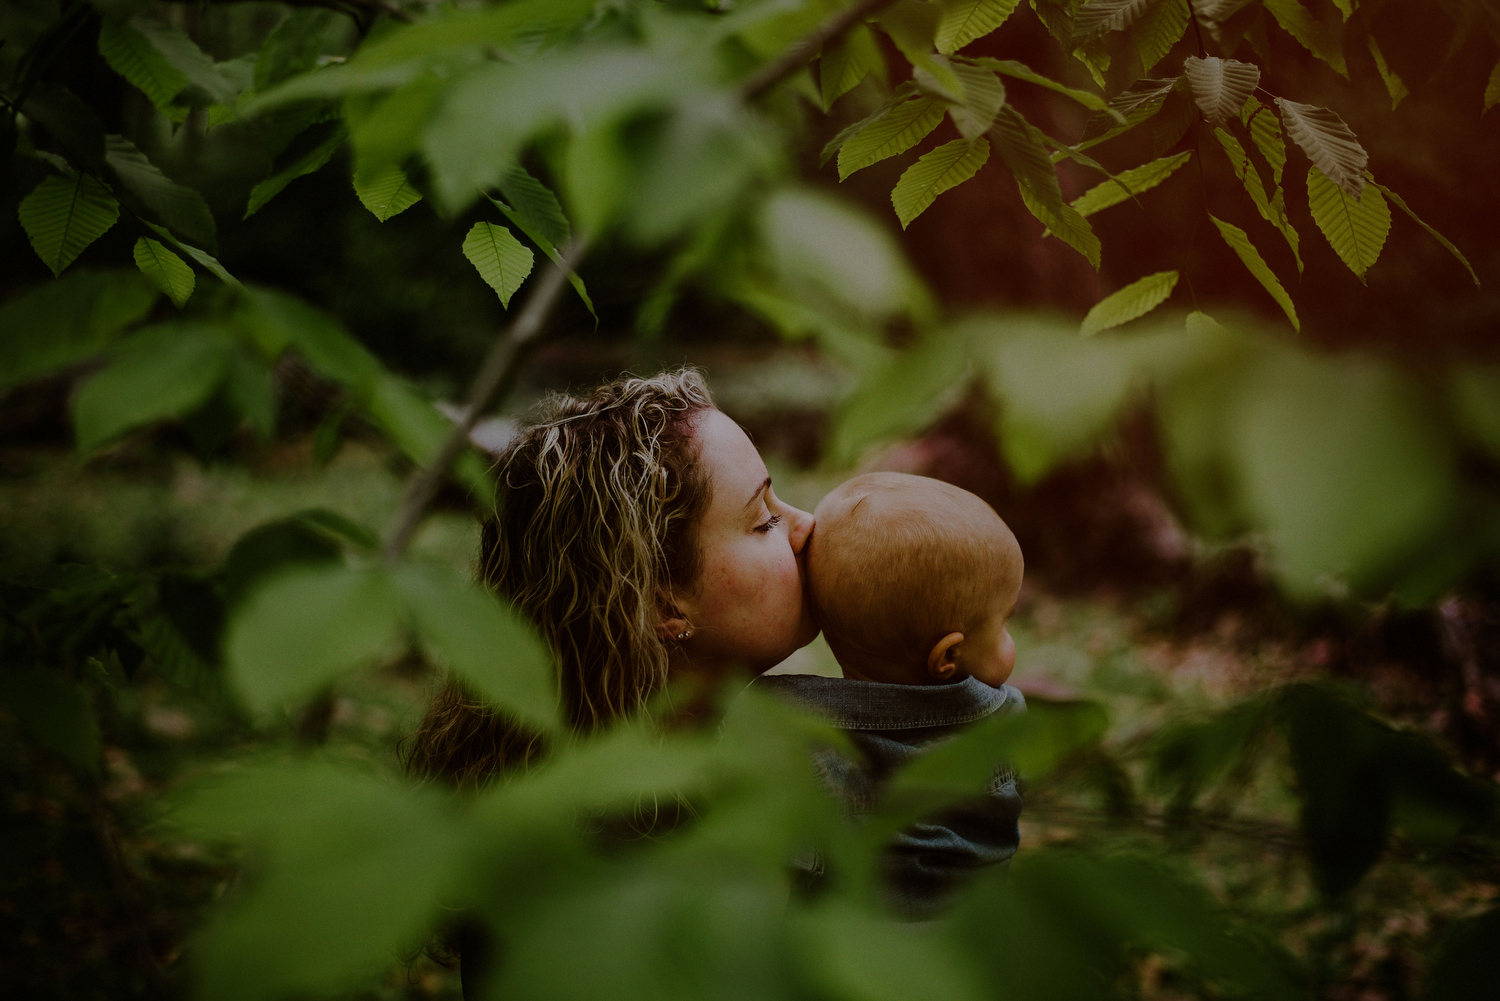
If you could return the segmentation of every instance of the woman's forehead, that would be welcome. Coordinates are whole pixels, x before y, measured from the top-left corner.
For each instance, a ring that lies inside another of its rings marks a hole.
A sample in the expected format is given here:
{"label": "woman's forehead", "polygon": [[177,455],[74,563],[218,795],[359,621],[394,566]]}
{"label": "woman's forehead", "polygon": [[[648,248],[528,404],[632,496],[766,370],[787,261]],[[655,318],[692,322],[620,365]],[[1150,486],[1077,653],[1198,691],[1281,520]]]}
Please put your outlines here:
{"label": "woman's forehead", "polygon": [[708,474],[713,487],[715,505],[722,503],[738,507],[747,503],[766,479],[766,466],[745,431],[736,423],[716,408],[702,411],[695,423],[701,461]]}

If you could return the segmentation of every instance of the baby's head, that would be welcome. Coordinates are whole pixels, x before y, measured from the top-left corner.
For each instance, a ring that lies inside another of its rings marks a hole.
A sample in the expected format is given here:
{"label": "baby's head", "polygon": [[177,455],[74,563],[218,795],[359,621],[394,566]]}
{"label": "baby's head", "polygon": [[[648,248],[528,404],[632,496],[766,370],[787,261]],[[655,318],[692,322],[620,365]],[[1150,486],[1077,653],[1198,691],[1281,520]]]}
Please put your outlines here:
{"label": "baby's head", "polygon": [[806,546],[807,577],[817,620],[846,677],[898,684],[936,684],[973,676],[991,685],[1002,684],[1014,667],[1015,649],[1005,625],[1016,603],[1023,574],[1023,557],[1014,536],[992,508],[975,495],[939,480],[897,473],[874,473],[852,478],[828,494],[816,508],[815,529]]}

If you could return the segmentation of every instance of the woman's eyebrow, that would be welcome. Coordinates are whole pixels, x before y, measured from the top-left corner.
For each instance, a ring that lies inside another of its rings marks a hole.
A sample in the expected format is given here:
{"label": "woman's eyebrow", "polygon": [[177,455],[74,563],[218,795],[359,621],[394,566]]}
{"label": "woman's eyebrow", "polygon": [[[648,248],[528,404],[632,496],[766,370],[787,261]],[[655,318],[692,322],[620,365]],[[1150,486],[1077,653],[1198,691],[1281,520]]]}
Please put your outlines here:
{"label": "woman's eyebrow", "polygon": [[756,489],[747,502],[745,506],[749,506],[762,496],[766,489],[770,487],[772,480],[769,475]]}

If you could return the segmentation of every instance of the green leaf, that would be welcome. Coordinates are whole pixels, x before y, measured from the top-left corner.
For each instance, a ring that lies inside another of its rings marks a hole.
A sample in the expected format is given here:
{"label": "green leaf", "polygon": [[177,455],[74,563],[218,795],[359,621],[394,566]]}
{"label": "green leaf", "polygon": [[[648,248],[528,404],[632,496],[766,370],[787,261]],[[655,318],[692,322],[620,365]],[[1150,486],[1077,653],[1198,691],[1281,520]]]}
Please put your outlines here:
{"label": "green leaf", "polygon": [[1367,186],[1358,200],[1352,198],[1314,166],[1310,168],[1307,181],[1310,211],[1315,221],[1335,251],[1364,284],[1367,270],[1376,262],[1389,232],[1391,221],[1390,210],[1378,189]]}
{"label": "green leaf", "polygon": [[1075,12],[1073,27],[1075,43],[1108,32],[1126,29],[1143,15],[1158,0],[1088,0]]}
{"label": "green leaf", "polygon": [[1185,33],[1191,16],[1187,0],[1161,0],[1152,6],[1136,24],[1132,33],[1140,59],[1142,74],[1148,74],[1172,49]]}
{"label": "green leaf", "polygon": [[1187,150],[1173,156],[1155,160],[1149,163],[1122,172],[1114,178],[1103,182],[1086,192],[1071,203],[1073,209],[1085,217],[1134,197],[1160,184],[1192,157],[1192,150]]}
{"label": "green leaf", "polygon": [[121,331],[143,318],[155,303],[158,293],[139,273],[128,271],[96,272],[80,269],[62,278],[38,286],[0,306],[0,329],[6,333],[0,339],[0,391],[90,358],[99,352]]}
{"label": "green leaf", "polygon": [[276,402],[275,384],[271,370],[264,362],[242,347],[232,358],[225,382],[225,397],[235,411],[246,419],[263,440],[269,440],[275,432]]}
{"label": "green leaf", "polygon": [[334,11],[322,8],[294,8],[289,15],[276,26],[261,47],[255,60],[253,77],[255,90],[264,91],[291,78],[315,69],[325,41],[328,29],[334,18]]}
{"label": "green leaf", "polygon": [[222,330],[189,323],[175,323],[148,327],[121,343],[112,362],[82,385],[73,399],[73,416],[79,451],[85,455],[126,432],[164,419],[185,417],[204,405],[223,381],[237,345]]}
{"label": "green leaf", "polygon": [[194,272],[183,260],[156,241],[143,237],[138,239],[134,249],[134,258],[138,267],[145,276],[172,300],[179,309],[184,306],[192,294],[195,284]]}
{"label": "green leaf", "polygon": [[1472,267],[1455,245],[1432,227],[1419,218],[1401,197],[1389,188],[1370,179],[1370,182],[1399,208],[1450,252],[1468,271],[1476,286],[1480,286],[1480,280]]}
{"label": "green leaf", "polygon": [[1227,329],[1215,319],[1204,312],[1195,310],[1189,313],[1185,320],[1185,330],[1191,336],[1199,337],[1204,336],[1221,336],[1227,334]]}
{"label": "green leaf", "polygon": [[399,638],[400,598],[384,567],[322,566],[292,568],[259,585],[232,613],[226,635],[226,667],[231,680],[249,707],[259,715],[286,708],[354,669],[391,652]]}
{"label": "green leaf", "polygon": [[107,135],[105,158],[125,189],[140,199],[159,221],[188,239],[208,248],[214,248],[217,239],[216,223],[207,203],[200,192],[171,180],[144,155],[134,144],[119,135]]}
{"label": "green leaf", "polygon": [[296,296],[269,289],[251,287],[244,290],[235,319],[237,324],[259,348],[264,357],[273,361],[288,347],[294,348],[312,369],[320,375],[362,393],[368,393],[383,370],[380,362],[336,321]]}
{"label": "green leaf", "polygon": [[1358,199],[1364,187],[1368,156],[1353,133],[1338,115],[1326,109],[1294,102],[1278,97],[1276,102],[1281,112],[1287,135],[1302,148],[1314,165],[1352,197]]}
{"label": "green leaf", "polygon": [[[1390,68],[1373,32],[1368,32],[1366,37],[1369,51],[1390,97],[1392,110],[1396,110],[1400,103],[1410,92],[1401,77]],[[1491,87],[1496,87],[1495,80],[1500,80],[1500,74],[1492,79]],[[1500,88],[1496,88],[1497,100],[1500,100]]]}
{"label": "green leaf", "polygon": [[113,69],[144,94],[158,107],[165,107],[188,85],[188,77],[174,67],[150,41],[129,21],[106,18],[101,25],[98,46],[99,52]]}
{"label": "green leaf", "polygon": [[394,569],[391,578],[411,615],[415,630],[427,652],[462,676],[470,689],[530,726],[549,732],[558,727],[558,702],[552,657],[545,643],[514,609],[502,606],[492,594],[443,566],[409,564]]}
{"label": "green leaf", "polygon": [[1348,78],[1348,71],[1342,51],[1337,40],[1329,37],[1322,24],[1297,0],[1262,0],[1262,4],[1282,27],[1300,44],[1315,56],[1326,63],[1343,77]]}
{"label": "green leaf", "polygon": [[989,158],[989,142],[981,137],[972,141],[965,139],[954,140],[930,151],[904,172],[892,192],[892,203],[904,229],[934,201],[937,195],[972,177]]}
{"label": "green leaf", "polygon": [[1210,215],[1211,219],[1225,240],[1255,277],[1282,308],[1295,329],[1300,331],[1300,325],[1291,299],[1277,278],[1243,230]]}
{"label": "green leaf", "polygon": [[55,275],[60,274],[81,252],[113,226],[119,215],[119,204],[101,183],[88,174],[79,173],[69,178],[48,176],[20,203],[18,216],[34,249]]}
{"label": "green leaf", "polygon": [[994,72],[963,62],[953,61],[952,69],[964,85],[964,98],[961,103],[948,108],[948,113],[961,136],[966,140],[978,139],[993,125],[995,116],[1005,101],[1005,88]]}
{"label": "green leaf", "polygon": [[503,306],[507,306],[511,298],[531,271],[534,259],[531,251],[525,247],[504,227],[485,222],[478,222],[470,230],[463,244],[464,255],[476,268],[485,282],[495,290]]}
{"label": "green leaf", "polygon": [[1216,127],[1238,114],[1259,83],[1260,69],[1255,65],[1231,59],[1190,56],[1184,60],[1184,72],[1192,88],[1194,100],[1211,127]]}
{"label": "green leaf", "polygon": [[384,222],[422,200],[422,195],[414,188],[401,168],[393,166],[377,174],[366,182],[362,183],[359,174],[355,173],[354,184],[356,194],[361,202],[379,221]]}
{"label": "green leaf", "polygon": [[886,73],[885,61],[873,34],[869,28],[861,23],[824,49],[818,64],[820,92],[825,109],[841,96],[854,88],[867,76],[873,73],[883,81]]}
{"label": "green leaf", "polygon": [[102,747],[100,733],[91,707],[82,690],[55,671],[39,667],[24,667],[13,663],[0,670],[0,704],[5,706],[14,720],[41,745],[87,772],[99,772]]}
{"label": "green leaf", "polygon": [[572,239],[570,224],[555,194],[518,164],[513,164],[500,178],[498,186],[513,211],[524,221],[529,236],[533,230],[555,247],[567,247]]}
{"label": "green leaf", "polygon": [[1176,270],[1149,275],[1118,290],[1094,305],[1085,317],[1080,328],[1080,336],[1089,337],[1108,329],[1122,325],[1144,315],[1157,307],[1170,296],[1179,278]]}
{"label": "green leaf", "polygon": [[1269,107],[1251,99],[1241,111],[1241,120],[1246,126],[1256,147],[1272,169],[1274,187],[1280,187],[1286,159],[1286,151],[1279,120]]}
{"label": "green leaf", "polygon": [[855,392],[841,404],[831,436],[831,450],[836,462],[853,463],[868,446],[900,435],[918,432],[950,405],[966,386],[967,361],[962,339],[940,332],[929,334],[863,378]]}
{"label": "green leaf", "polygon": [[187,82],[202,90],[213,103],[224,103],[232,100],[237,94],[235,87],[218,69],[211,57],[204,53],[190,37],[177,28],[163,21],[141,16],[130,18],[129,25],[151,45]]}
{"label": "green leaf", "polygon": [[[1110,113],[1108,103],[1101,97],[1091,92],[1067,86],[1033,71],[1023,63],[1015,60],[1004,60],[985,57],[968,60],[974,65],[1034,84],[1064,95],[1094,111]],[[1112,113],[1123,123],[1124,117],[1116,113]]]}
{"label": "green leaf", "polygon": [[243,218],[248,218],[297,178],[313,172],[324,166],[347,138],[347,131],[341,122],[326,130],[327,134],[323,139],[252,189]]}
{"label": "green leaf", "polygon": [[1490,108],[1500,103],[1500,61],[1492,70],[1484,92],[1482,112],[1487,112]]}
{"label": "green leaf", "polygon": [[934,41],[937,51],[944,54],[952,54],[975,40],[996,30],[1009,18],[1019,4],[1019,0],[937,0],[941,12]]}
{"label": "green leaf", "polygon": [[1281,188],[1273,185],[1273,194],[1268,196],[1261,176],[1238,140],[1221,129],[1215,129],[1214,134],[1228,156],[1234,170],[1261,216],[1281,233],[1286,240],[1293,254],[1299,273],[1303,271],[1303,263],[1300,257],[1300,236],[1287,217],[1284,207],[1284,195]]}
{"label": "green leaf", "polygon": [[[549,239],[526,218],[503,201],[490,197],[489,200],[514,224],[543,251],[554,264],[561,268],[566,264],[560,252]],[[598,324],[598,316],[583,280],[573,269],[569,268],[567,275],[568,280]],[[558,215],[565,227],[568,223],[558,207]]]}
{"label": "green leaf", "polygon": [[230,287],[238,291],[243,291],[245,287],[224,268],[216,258],[199,248],[181,241],[165,227],[147,221],[146,225],[165,240],[186,254]]}
{"label": "green leaf", "polygon": [[103,126],[91,107],[63,85],[52,83],[41,83],[34,87],[24,105],[24,113],[28,119],[42,124],[67,155],[69,162],[79,169],[98,174],[103,170],[105,140]]}
{"label": "green leaf", "polygon": [[[425,466],[435,459],[443,443],[453,431],[453,422],[439,413],[429,400],[417,392],[405,381],[382,371],[364,388],[363,401],[372,420],[415,462]],[[461,453],[454,467],[455,476],[468,487],[479,503],[493,503],[494,485],[487,471],[487,464],[470,448]]]}
{"label": "green leaf", "polygon": [[1073,149],[1081,151],[1120,135],[1155,116],[1177,85],[1177,79],[1168,80],[1144,80],[1138,81],[1109,101],[1108,112],[1092,115],[1086,124],[1083,138]]}
{"label": "green leaf", "polygon": [[1017,181],[1027,208],[1054,234],[1085,256],[1096,269],[1099,264],[1101,249],[1098,239],[1085,219],[1064,201],[1053,164],[1047,152],[1040,133],[1008,104],[998,114],[991,134],[1001,155]]}
{"label": "green leaf", "polygon": [[933,98],[917,97],[900,103],[885,111],[845,141],[838,153],[838,170],[841,181],[858,170],[905,151],[918,143],[942,122],[944,105]]}

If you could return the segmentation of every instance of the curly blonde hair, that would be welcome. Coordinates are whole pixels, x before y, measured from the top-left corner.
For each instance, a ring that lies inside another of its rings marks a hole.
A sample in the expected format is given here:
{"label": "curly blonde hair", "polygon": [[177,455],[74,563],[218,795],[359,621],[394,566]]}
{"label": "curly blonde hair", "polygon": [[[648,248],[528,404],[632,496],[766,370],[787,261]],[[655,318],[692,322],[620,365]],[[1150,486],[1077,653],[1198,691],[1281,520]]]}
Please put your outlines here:
{"label": "curly blonde hair", "polygon": [[[694,585],[702,565],[694,529],[708,506],[710,488],[691,427],[695,415],[714,406],[699,372],[685,367],[649,378],[626,377],[604,385],[585,397],[556,395],[546,400],[497,463],[497,506],[482,528],[479,575],[529,617],[555,653],[564,710],[573,729],[588,732],[642,708],[666,683],[670,651],[657,630],[662,609],[671,594]],[[437,695],[412,741],[406,764],[411,771],[476,786],[505,768],[532,760],[541,741],[451,682]]]}

